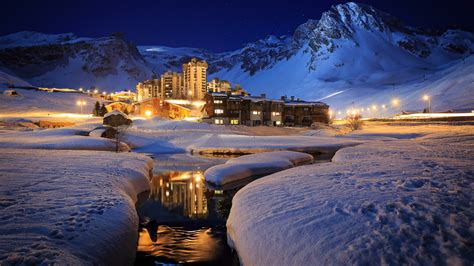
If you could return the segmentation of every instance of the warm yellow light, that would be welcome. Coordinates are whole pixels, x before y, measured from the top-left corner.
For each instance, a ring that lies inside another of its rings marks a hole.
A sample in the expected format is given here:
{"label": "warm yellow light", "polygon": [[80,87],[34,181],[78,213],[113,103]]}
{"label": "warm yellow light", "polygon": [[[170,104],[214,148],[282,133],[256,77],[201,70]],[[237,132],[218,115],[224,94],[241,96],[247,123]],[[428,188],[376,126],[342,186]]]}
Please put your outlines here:
{"label": "warm yellow light", "polygon": [[81,101],[77,101],[77,105],[81,105],[82,104]]}
{"label": "warm yellow light", "polygon": [[424,95],[423,98],[423,100],[427,101],[428,99],[429,101],[429,96],[428,95]]}
{"label": "warm yellow light", "polygon": [[372,107],[373,110],[376,110],[378,108],[376,107],[378,106],[374,105]]}
{"label": "warm yellow light", "polygon": [[397,99],[393,99],[392,102],[393,106],[394,104],[395,106],[399,104],[399,100]]}
{"label": "warm yellow light", "polygon": [[147,115],[149,118],[152,114],[152,112],[148,110],[145,112],[146,117]]}
{"label": "warm yellow light", "polygon": [[84,88],[79,88],[79,92],[80,90],[82,93],[83,89]]}
{"label": "warm yellow light", "polygon": [[102,92],[103,95],[107,95],[106,94],[105,90],[104,92]]}
{"label": "warm yellow light", "polygon": [[329,116],[332,116],[333,115],[333,111],[329,110],[328,112]]}
{"label": "warm yellow light", "polygon": [[339,111],[338,114],[341,115],[341,111]]}
{"label": "warm yellow light", "polygon": [[382,108],[385,109],[386,107],[385,103],[384,105],[383,103]]}
{"label": "warm yellow light", "polygon": [[97,88],[96,90],[95,88],[94,93],[97,94],[98,92]]}

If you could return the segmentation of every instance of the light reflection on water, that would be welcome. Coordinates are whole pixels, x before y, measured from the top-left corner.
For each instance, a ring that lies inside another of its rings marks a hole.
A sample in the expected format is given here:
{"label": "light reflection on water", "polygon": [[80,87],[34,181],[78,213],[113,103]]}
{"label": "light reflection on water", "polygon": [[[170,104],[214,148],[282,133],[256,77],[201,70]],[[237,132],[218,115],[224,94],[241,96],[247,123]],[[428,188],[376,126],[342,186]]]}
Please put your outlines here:
{"label": "light reflection on water", "polygon": [[203,173],[200,171],[194,171],[178,172],[176,171],[154,176],[150,182],[151,188],[149,198],[162,204],[166,208],[173,212],[181,212],[184,217],[195,218],[205,219],[208,214],[208,210],[207,199],[210,195],[205,186],[204,182]]}
{"label": "light reflection on water", "polygon": [[151,190],[148,195],[148,199],[138,207],[138,212],[141,222],[137,252],[136,265],[185,264],[224,265],[238,265],[238,260],[227,245],[225,219],[219,214],[216,206],[221,206],[220,201],[226,202],[222,193],[218,193],[206,187],[203,175],[204,170],[210,167],[225,162],[227,159],[217,158],[206,158],[180,154],[154,156],[154,175],[150,181]]}

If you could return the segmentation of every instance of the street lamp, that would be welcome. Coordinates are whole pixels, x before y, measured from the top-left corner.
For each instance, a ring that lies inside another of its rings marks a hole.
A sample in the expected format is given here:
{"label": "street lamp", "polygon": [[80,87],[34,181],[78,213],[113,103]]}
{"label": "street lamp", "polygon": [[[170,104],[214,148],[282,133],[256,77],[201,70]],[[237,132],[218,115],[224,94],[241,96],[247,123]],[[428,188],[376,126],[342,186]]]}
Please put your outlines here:
{"label": "street lamp", "polygon": [[394,106],[398,106],[400,102],[399,101],[398,99],[393,99],[392,102],[393,107]]}
{"label": "street lamp", "polygon": [[78,102],[77,100],[77,105],[81,107],[80,108],[81,114],[83,114],[83,106],[87,105],[86,104],[86,101],[82,100],[82,102],[80,99]]}
{"label": "street lamp", "polygon": [[424,95],[423,98],[424,101],[428,101],[428,113],[431,113],[431,99],[428,95]]}

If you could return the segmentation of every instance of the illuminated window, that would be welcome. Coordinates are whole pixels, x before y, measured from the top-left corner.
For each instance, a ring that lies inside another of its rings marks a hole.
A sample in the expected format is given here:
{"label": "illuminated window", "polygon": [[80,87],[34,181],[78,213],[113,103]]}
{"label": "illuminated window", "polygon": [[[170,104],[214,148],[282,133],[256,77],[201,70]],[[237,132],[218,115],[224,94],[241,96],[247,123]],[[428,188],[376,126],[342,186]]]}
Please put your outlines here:
{"label": "illuminated window", "polygon": [[281,121],[276,121],[276,125],[281,125]]}
{"label": "illuminated window", "polygon": [[214,104],[221,104],[224,102],[221,100],[214,100]]}
{"label": "illuminated window", "polygon": [[272,112],[272,116],[279,116],[280,114],[280,112]]}
{"label": "illuminated window", "polygon": [[223,120],[221,119],[215,119],[214,122],[216,124],[223,124]]}
{"label": "illuminated window", "polygon": [[215,109],[215,113],[218,114],[222,114],[225,112],[221,109]]}
{"label": "illuminated window", "polygon": [[259,111],[252,111],[252,114],[255,115],[260,115],[261,112]]}
{"label": "illuminated window", "polygon": [[239,124],[239,120],[234,119],[230,121],[232,125],[238,125]]}

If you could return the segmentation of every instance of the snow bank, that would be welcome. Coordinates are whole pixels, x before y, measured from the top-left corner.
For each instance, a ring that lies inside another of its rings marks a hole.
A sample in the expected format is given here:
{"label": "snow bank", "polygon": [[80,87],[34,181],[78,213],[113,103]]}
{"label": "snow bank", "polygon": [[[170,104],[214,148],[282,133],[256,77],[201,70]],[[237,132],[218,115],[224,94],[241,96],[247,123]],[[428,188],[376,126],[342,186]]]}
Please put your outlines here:
{"label": "snow bank", "polygon": [[[45,149],[68,150],[90,150],[115,151],[115,141],[109,139],[97,137],[78,135],[84,133],[80,128],[63,128],[61,129],[52,129],[37,131],[8,133],[0,134],[0,148],[12,148],[35,149]],[[120,151],[129,151],[130,149],[126,143],[120,143]]]}
{"label": "snow bank", "polygon": [[278,152],[271,152],[247,155],[231,159],[224,164],[214,166],[206,170],[204,174],[204,177],[206,181],[219,186],[251,177],[268,175],[277,172],[294,167],[311,163],[313,162],[313,156],[305,153],[288,151],[282,151]]}
{"label": "snow bank", "polygon": [[294,136],[250,136],[242,135],[209,133],[202,136],[194,141],[188,148],[190,150],[194,152],[203,154],[222,153],[220,154],[258,153],[272,151],[288,150],[313,153],[332,153],[343,147],[356,145],[361,142],[353,140],[328,137]]}
{"label": "snow bank", "polygon": [[0,219],[2,223],[0,230],[0,265],[23,264],[59,264],[80,265],[89,264],[120,265],[133,264],[136,247],[138,220],[134,204],[138,193],[149,189],[148,177],[153,162],[145,156],[134,154],[118,154],[107,152],[75,151],[62,151],[1,149],[0,164]]}
{"label": "snow bank", "polygon": [[428,264],[472,264],[474,257],[471,244],[474,240],[472,225],[474,217],[473,197],[474,149],[473,126],[427,136],[414,140],[374,141],[354,147],[345,148],[337,152],[333,163],[316,164],[287,170],[256,180],[243,188],[235,195],[227,225],[229,243],[238,251],[242,265],[301,265]]}

